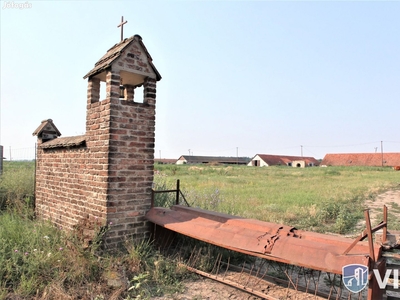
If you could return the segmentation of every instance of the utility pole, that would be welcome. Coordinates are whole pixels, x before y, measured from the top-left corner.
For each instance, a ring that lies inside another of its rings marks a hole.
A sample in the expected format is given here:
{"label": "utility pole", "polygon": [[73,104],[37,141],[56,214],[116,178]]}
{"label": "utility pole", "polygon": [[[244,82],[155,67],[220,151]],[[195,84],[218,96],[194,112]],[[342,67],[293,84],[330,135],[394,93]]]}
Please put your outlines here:
{"label": "utility pole", "polygon": [[381,153],[382,167],[384,166],[383,153],[383,141],[381,141]]}
{"label": "utility pole", "polygon": [[239,164],[238,161],[238,147],[236,147],[236,152],[237,162],[237,166]]}
{"label": "utility pole", "polygon": [[301,157],[303,157],[303,145],[301,145]]}

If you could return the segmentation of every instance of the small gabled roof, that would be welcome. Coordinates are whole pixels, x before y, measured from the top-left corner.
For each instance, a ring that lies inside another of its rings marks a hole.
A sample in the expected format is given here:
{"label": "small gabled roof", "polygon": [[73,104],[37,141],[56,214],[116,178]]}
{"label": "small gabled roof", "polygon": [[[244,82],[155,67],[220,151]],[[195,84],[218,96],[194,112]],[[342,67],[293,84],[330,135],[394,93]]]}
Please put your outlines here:
{"label": "small gabled roof", "polygon": [[257,156],[270,166],[273,165],[286,165],[291,162],[296,161],[304,161],[308,164],[311,163],[315,165],[319,165],[319,161],[314,158],[315,157],[294,156],[273,155],[265,154],[258,154],[254,156],[252,160]]}
{"label": "small gabled roof", "polygon": [[160,74],[155,67],[152,62],[152,58],[146,48],[142,41],[141,35],[135,35],[125,39],[108,50],[106,54],[95,63],[95,67],[90,71],[83,77],[85,79],[89,77],[94,76],[102,72],[110,67],[116,59],[117,60],[124,52],[124,51],[132,42],[137,41],[144,50],[148,60],[148,62],[156,75],[156,79],[158,82],[161,78]]}
{"label": "small gabled roof", "polygon": [[61,134],[57,128],[54,124],[52,119],[46,119],[48,120],[43,120],[38,128],[34,131],[32,135],[35,136],[41,136],[42,133],[46,131],[47,132],[54,132],[58,135],[56,136],[61,136]]}
{"label": "small gabled roof", "polygon": [[86,140],[86,136],[84,135],[79,135],[81,136],[76,136],[59,138],[51,140],[41,144],[40,147],[46,149],[52,148],[69,147],[79,146],[85,144]]}

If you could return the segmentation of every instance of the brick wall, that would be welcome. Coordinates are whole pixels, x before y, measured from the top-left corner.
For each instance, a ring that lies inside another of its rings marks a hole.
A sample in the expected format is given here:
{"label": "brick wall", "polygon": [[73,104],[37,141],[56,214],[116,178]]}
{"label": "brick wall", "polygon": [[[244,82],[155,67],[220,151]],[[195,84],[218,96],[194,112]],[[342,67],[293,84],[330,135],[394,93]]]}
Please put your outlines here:
{"label": "brick wall", "polygon": [[143,103],[132,101],[133,95],[124,100],[119,100],[119,74],[109,70],[107,76],[107,98],[100,102],[98,96],[99,82],[96,78],[89,79],[88,89],[85,143],[78,146],[63,146],[46,149],[42,148],[40,138],[38,142],[36,179],[36,212],[39,217],[50,220],[59,226],[71,228],[83,219],[95,219],[104,224],[110,224],[105,243],[111,248],[128,237],[143,238],[148,234],[148,226],[143,217],[150,207],[154,160],[156,79],[147,78],[144,83]]}

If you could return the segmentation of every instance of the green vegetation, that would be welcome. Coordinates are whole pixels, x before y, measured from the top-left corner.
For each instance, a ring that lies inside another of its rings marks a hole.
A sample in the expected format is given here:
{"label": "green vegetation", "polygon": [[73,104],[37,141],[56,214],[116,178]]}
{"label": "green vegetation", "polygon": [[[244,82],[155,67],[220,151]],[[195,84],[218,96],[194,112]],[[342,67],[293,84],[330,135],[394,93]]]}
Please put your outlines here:
{"label": "green vegetation", "polygon": [[0,215],[0,239],[1,243],[0,250],[0,297],[6,295],[8,291],[12,291],[18,295],[25,297],[34,295],[38,292],[42,292],[49,284],[57,282],[62,282],[66,285],[74,285],[77,283],[81,283],[85,280],[94,280],[98,279],[97,272],[98,266],[96,266],[95,259],[91,258],[80,250],[72,241],[66,237],[62,231],[48,224],[41,222],[34,222],[14,213],[4,213]]}
{"label": "green vegetation", "polygon": [[[350,233],[354,228],[357,221],[363,218],[364,201],[373,198],[378,194],[387,190],[400,188],[400,172],[394,172],[391,168],[357,167],[300,168],[278,167],[255,168],[244,166],[156,165],[156,171],[155,182],[169,189],[175,188],[176,180],[180,178],[180,187],[188,202],[193,206],[265,221],[280,223],[295,226],[296,228],[321,232]],[[398,226],[394,220],[389,219],[390,225]]]}
{"label": "green vegetation", "polygon": [[56,228],[49,223],[29,220],[13,213],[1,213],[0,218],[0,299],[4,299],[11,295],[17,295],[26,299],[30,299],[37,295],[45,295],[40,299],[65,299],[70,297],[77,299],[94,296],[98,299],[109,299],[112,294],[119,299],[146,299],[152,296],[178,292],[182,291],[181,279],[190,275],[177,262],[164,257],[147,241],[137,244],[132,241],[126,241],[125,249],[113,254],[102,252],[99,244],[92,245],[89,249],[84,247],[81,239],[73,233]]}
{"label": "green vegetation", "polygon": [[[84,246],[78,231],[70,232],[55,227],[49,223],[35,220],[33,209],[34,179],[34,162],[4,162],[4,173],[0,177],[0,298],[47,299],[78,298],[105,299],[146,299],[167,293],[178,293],[183,289],[182,280],[189,275],[177,261],[162,256],[148,240],[137,243],[128,240],[120,252],[111,254],[102,250],[100,230],[97,242],[88,247]],[[324,232],[348,233],[362,216],[364,200],[369,199],[386,190],[399,188],[400,173],[387,168],[312,168],[300,169],[284,167],[256,168],[240,166],[196,166],[156,165],[155,186],[156,190],[175,189],[177,178],[181,183],[181,189],[190,205],[246,217],[292,225],[298,228]],[[156,203],[174,203],[175,193],[167,194],[157,194]],[[399,223],[394,214],[400,212],[399,205],[393,204],[393,212],[389,211],[389,227]],[[211,267],[208,260],[199,260],[200,265],[206,269]],[[204,246],[201,251],[213,251]]]}
{"label": "green vegetation", "polygon": [[183,286],[181,280],[190,275],[178,262],[162,256],[148,240],[137,243],[127,239],[124,247],[118,252],[113,254],[102,251],[101,244],[101,234],[90,247],[85,247],[82,239],[79,235],[79,229],[75,232],[66,231],[47,222],[35,220],[32,205],[33,194],[34,164],[30,162],[5,162],[3,174],[0,178],[0,198],[2,205],[0,212],[0,299],[102,299],[148,299],[152,296],[161,295],[167,292],[171,294],[182,291]]}
{"label": "green vegetation", "polygon": [[18,209],[23,209],[26,203],[25,202],[32,204],[32,201],[34,193],[34,177],[35,163],[32,161],[17,161],[15,162],[4,162],[3,167],[3,176],[0,175],[0,210],[4,209],[8,204],[8,207],[12,206],[13,208]]}

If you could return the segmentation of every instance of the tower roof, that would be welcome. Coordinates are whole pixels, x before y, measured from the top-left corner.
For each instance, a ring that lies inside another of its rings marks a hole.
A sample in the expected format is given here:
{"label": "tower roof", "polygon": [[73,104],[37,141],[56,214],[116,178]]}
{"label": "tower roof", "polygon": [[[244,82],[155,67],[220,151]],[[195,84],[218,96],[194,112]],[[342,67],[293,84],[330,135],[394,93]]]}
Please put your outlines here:
{"label": "tower roof", "polygon": [[[141,75],[147,75],[153,77],[158,81],[161,79],[161,75],[157,70],[152,62],[152,58],[147,49],[143,43],[140,35],[136,35],[125,39],[108,50],[106,54],[102,57],[95,63],[95,67],[90,71],[83,77],[84,79],[98,75],[102,73],[107,69],[118,63],[117,69],[118,68],[124,71],[123,62],[118,62],[119,59],[126,55],[125,60],[127,60],[126,64],[129,64],[129,68],[133,68],[139,73],[144,73]],[[138,51],[134,51],[135,53],[126,53],[129,47],[136,43],[139,48],[142,48]],[[141,55],[141,50],[143,50],[144,57]],[[147,64],[149,65],[150,69],[148,68]],[[142,60],[146,59],[146,61]]]}
{"label": "tower roof", "polygon": [[60,132],[54,124],[52,119],[46,119],[48,120],[43,120],[38,128],[34,131],[32,135],[35,136],[39,136],[39,137],[44,133],[53,133],[57,135],[57,136],[61,136],[61,134]]}

